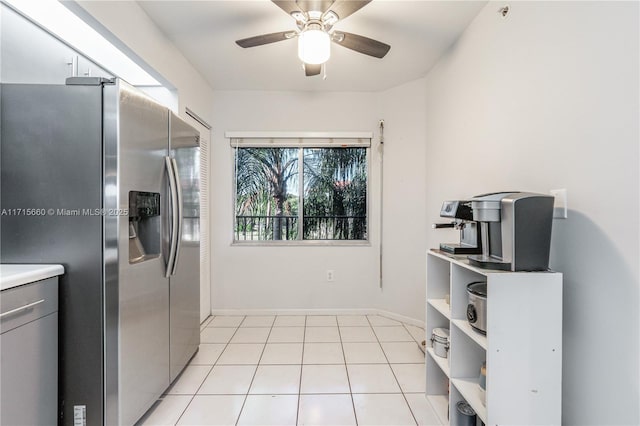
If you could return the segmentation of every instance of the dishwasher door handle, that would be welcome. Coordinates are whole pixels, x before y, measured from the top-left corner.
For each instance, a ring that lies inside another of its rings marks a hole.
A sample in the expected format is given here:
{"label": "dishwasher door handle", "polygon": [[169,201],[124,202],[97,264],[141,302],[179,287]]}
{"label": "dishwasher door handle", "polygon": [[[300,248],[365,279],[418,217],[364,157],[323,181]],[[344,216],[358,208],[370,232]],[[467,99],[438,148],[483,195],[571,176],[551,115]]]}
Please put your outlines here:
{"label": "dishwasher door handle", "polygon": [[0,314],[0,319],[5,318],[3,317],[8,316],[17,313],[21,311],[30,309],[40,304],[45,302],[45,299],[41,299],[41,300],[34,302],[28,304]]}

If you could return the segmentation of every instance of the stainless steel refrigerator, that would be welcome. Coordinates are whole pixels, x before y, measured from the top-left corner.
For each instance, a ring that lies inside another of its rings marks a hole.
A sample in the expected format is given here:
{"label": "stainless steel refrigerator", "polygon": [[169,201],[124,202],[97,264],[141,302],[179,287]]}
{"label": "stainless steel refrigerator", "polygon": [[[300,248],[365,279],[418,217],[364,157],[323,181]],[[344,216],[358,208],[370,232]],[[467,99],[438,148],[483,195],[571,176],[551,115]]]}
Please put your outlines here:
{"label": "stainless steel refrigerator", "polygon": [[0,209],[8,213],[0,217],[0,260],[4,263],[63,263],[66,274],[60,278],[59,371],[59,424],[133,425],[168,387],[197,350],[199,343],[199,133],[177,116],[124,81],[89,77],[68,79],[66,85],[1,85],[0,173]]}

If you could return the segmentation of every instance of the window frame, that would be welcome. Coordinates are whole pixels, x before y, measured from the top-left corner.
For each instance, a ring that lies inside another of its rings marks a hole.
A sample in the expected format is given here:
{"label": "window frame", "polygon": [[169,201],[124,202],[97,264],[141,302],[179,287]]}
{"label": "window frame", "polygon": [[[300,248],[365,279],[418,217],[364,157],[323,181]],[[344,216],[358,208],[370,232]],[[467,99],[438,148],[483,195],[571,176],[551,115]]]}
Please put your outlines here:
{"label": "window frame", "polygon": [[[371,247],[371,222],[370,218],[371,206],[371,142],[373,138],[373,132],[230,132],[225,132],[225,137],[230,140],[231,163],[232,206],[231,246],[269,246],[273,247],[304,246],[314,247],[323,246],[335,246],[339,247],[354,246]],[[357,240],[319,240],[303,239],[303,228],[304,206],[304,161],[299,161],[304,158],[304,148],[332,148],[352,147],[365,149],[367,166],[366,219],[367,239]],[[298,225],[298,233],[299,239],[293,240],[237,240],[235,231],[237,226],[235,210],[237,192],[237,171],[235,165],[238,148],[247,148],[251,147],[258,148],[298,148],[298,172],[299,176],[298,193],[299,200]],[[368,140],[362,144],[348,144],[343,140]],[[248,143],[239,143],[234,141],[254,139]],[[269,140],[269,142],[260,142],[256,140]],[[274,142],[277,138],[278,144]]]}

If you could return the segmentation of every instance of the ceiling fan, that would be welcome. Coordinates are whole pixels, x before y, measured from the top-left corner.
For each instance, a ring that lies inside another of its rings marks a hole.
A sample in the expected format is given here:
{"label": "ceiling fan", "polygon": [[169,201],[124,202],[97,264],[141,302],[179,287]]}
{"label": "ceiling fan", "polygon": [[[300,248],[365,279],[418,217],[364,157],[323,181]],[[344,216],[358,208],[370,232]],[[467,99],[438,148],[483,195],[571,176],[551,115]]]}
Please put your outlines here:
{"label": "ceiling fan", "polygon": [[390,49],[390,45],[363,36],[342,31],[332,30],[333,26],[340,20],[344,19],[368,4],[372,0],[272,0],[272,2],[296,20],[297,30],[265,34],[235,41],[240,47],[248,48],[291,39],[298,37],[298,56],[303,63],[306,77],[320,74],[322,65],[329,59],[331,42],[361,53],[378,58],[384,57]]}

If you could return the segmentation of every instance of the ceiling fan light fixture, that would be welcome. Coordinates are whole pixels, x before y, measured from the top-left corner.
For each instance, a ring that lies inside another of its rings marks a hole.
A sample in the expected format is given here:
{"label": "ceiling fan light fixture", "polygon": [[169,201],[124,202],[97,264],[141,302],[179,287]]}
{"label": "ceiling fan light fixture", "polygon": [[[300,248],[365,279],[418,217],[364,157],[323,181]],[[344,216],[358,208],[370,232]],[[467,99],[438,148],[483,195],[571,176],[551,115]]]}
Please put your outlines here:
{"label": "ceiling fan light fixture", "polygon": [[320,25],[309,26],[304,31],[299,34],[298,39],[298,55],[301,61],[307,64],[317,65],[322,64],[328,60],[330,56],[330,50],[331,40],[329,34],[323,30]]}
{"label": "ceiling fan light fixture", "polygon": [[358,11],[373,0],[271,0],[271,2],[281,9],[296,21],[296,30],[264,34],[235,41],[242,48],[249,48],[292,39],[298,36],[298,55],[301,62],[306,77],[321,75],[323,68],[326,79],[326,63],[330,57],[331,44],[335,43],[353,51],[375,58],[383,58],[389,51],[391,46],[376,40],[356,34],[340,31],[334,31],[334,25],[349,16]]}

